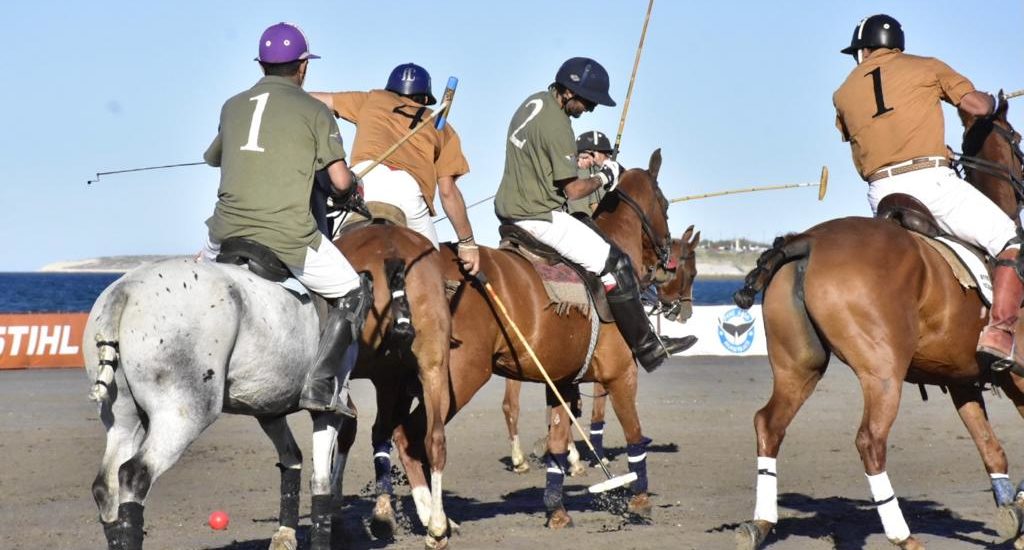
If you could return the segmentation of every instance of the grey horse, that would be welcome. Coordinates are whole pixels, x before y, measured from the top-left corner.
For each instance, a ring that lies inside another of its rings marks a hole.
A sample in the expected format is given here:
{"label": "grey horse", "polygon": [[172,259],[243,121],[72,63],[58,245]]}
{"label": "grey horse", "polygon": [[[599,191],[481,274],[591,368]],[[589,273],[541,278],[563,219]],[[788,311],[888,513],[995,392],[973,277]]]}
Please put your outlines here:
{"label": "grey horse", "polygon": [[[319,325],[314,305],[279,285],[260,278],[243,267],[180,259],[149,264],[126,274],[103,292],[91,311],[85,334],[85,365],[107,434],[106,449],[92,490],[111,550],[142,548],[144,502],[155,480],[177,462],[188,446],[224,412],[255,416],[278,451],[281,474],[281,524],[270,548],[296,548],[301,454],[284,417],[297,410],[300,389],[317,350]],[[423,295],[444,296],[437,254],[415,234],[402,228],[365,228],[351,251],[343,249],[358,271],[369,271],[375,280],[374,303],[364,329],[359,364],[353,376],[368,376],[375,350],[387,346],[397,297],[406,289],[390,289],[385,281],[398,280],[409,285],[408,299],[411,303],[411,324],[420,330],[414,339],[400,339],[411,352],[406,354],[423,381],[424,399],[439,417],[425,443],[435,451],[431,466],[439,472],[445,465],[442,410],[447,410],[447,371],[450,319],[444,306],[438,311],[431,302],[416,304]],[[345,417],[332,413],[316,413],[313,417],[312,523],[311,542],[314,550],[330,547],[332,497],[339,495],[344,460],[336,460],[337,435]],[[449,523],[441,506],[439,475],[428,527],[427,547],[446,545]],[[392,258],[414,258],[415,267],[403,278],[384,271],[382,254],[390,251]],[[354,345],[345,360],[355,360]]]}

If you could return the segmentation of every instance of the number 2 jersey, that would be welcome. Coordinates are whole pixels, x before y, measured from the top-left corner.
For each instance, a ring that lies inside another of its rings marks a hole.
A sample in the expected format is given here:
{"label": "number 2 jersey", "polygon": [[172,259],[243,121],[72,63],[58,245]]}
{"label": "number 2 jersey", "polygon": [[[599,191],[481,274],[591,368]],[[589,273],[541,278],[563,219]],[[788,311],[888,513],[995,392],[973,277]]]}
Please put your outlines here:
{"label": "number 2 jersey", "polygon": [[863,179],[886,166],[921,157],[947,157],[944,133],[944,122],[940,99],[958,106],[963,96],[975,90],[972,83],[938,59],[905,54],[896,49],[878,49],[853,70],[832,97],[837,112],[836,125],[845,140],[850,142],[854,164]]}
{"label": "number 2 jersey", "polygon": [[229,99],[222,107],[218,134],[204,155],[206,163],[222,170],[214,215],[206,221],[211,237],[219,241],[234,237],[248,238],[270,248],[287,265],[300,267],[304,264],[307,246],[319,250],[321,238],[310,209],[310,198],[315,172],[346,157],[337,124],[330,110],[287,77],[266,76],[250,89]]}

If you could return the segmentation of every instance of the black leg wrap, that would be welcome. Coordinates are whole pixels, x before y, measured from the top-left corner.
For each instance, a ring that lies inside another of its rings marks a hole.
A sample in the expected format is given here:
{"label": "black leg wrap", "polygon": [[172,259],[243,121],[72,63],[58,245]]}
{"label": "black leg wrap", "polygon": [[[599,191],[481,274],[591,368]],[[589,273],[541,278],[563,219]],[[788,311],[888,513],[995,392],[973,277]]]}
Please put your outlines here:
{"label": "black leg wrap", "polygon": [[312,501],[310,517],[311,521],[310,542],[310,546],[312,550],[330,550],[332,521],[331,509],[332,495],[316,495],[312,496]]}
{"label": "black leg wrap", "polygon": [[278,464],[281,471],[281,494],[279,518],[279,525],[297,530],[299,514],[299,500],[301,491],[300,487],[301,477],[301,470],[286,468]]}
{"label": "black leg wrap", "polygon": [[144,506],[138,503],[130,502],[119,505],[118,519],[111,523],[103,523],[104,530],[108,543],[109,550],[141,550],[144,536],[143,523]]}

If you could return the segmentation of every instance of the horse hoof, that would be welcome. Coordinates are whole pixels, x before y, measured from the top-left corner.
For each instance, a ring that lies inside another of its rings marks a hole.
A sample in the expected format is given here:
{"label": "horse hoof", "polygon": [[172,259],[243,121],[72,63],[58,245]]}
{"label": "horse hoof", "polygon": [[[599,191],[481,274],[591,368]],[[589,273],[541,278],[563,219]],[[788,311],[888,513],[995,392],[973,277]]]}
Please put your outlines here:
{"label": "horse hoof", "polygon": [[528,462],[524,460],[524,461],[518,464],[513,463],[513,472],[519,474],[527,473],[530,469],[530,466]]}
{"label": "horse hoof", "polygon": [[390,495],[378,495],[370,524],[370,530],[372,535],[378,539],[393,539],[397,530],[397,523],[391,501]]}
{"label": "horse hoof", "polygon": [[297,550],[298,546],[295,529],[283,526],[281,526],[272,538],[268,550]]}
{"label": "horse hoof", "polygon": [[1017,550],[1024,550],[1024,536],[1022,536],[1014,541],[1014,549]]}
{"label": "horse hoof", "polygon": [[585,475],[587,470],[583,464],[579,462],[570,464],[568,475],[571,477],[576,477]]}
{"label": "horse hoof", "polygon": [[754,520],[741,523],[736,530],[735,535],[737,550],[756,550],[761,547],[774,524],[768,522],[763,520]]}
{"label": "horse hoof", "polygon": [[425,546],[426,550],[444,550],[448,548],[449,544],[449,540],[447,536],[439,538],[435,538],[429,535],[425,537]]}
{"label": "horse hoof", "polygon": [[1015,504],[998,507],[996,522],[995,528],[998,534],[1004,541],[1008,541],[1017,537],[1020,533],[1020,529],[1022,517],[1021,509]]}
{"label": "horse hoof", "polygon": [[915,538],[916,537],[911,536],[896,544],[897,546],[903,550],[926,550],[925,545]]}
{"label": "horse hoof", "polygon": [[633,496],[628,503],[628,511],[633,514],[647,518],[651,516],[652,506],[648,493],[642,493]]}
{"label": "horse hoof", "polygon": [[549,514],[546,524],[546,527],[550,529],[555,530],[574,527],[572,519],[564,508],[559,508]]}

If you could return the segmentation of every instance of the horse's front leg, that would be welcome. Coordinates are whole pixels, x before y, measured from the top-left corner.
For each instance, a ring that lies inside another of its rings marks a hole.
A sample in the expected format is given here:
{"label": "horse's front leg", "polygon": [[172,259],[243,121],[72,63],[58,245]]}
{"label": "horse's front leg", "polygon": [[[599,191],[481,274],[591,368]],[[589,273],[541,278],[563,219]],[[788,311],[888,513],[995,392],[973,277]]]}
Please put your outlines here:
{"label": "horse's front leg", "polygon": [[302,455],[284,416],[257,417],[260,426],[272,442],[278,454],[277,466],[280,471],[280,490],[279,529],[272,537],[269,550],[294,550],[298,547],[296,532],[298,526]]}
{"label": "horse's front leg", "polygon": [[620,376],[612,381],[605,381],[605,385],[608,389],[615,413],[621,424],[627,446],[627,458],[629,471],[637,475],[637,480],[630,485],[633,495],[629,501],[628,510],[632,513],[646,517],[650,515],[652,508],[648,492],[647,459],[647,449],[651,440],[643,435],[636,404],[637,388],[637,375],[638,369],[633,366],[631,358]]}
{"label": "horse's front leg", "polygon": [[603,439],[605,424],[607,393],[603,385],[598,382],[593,382],[593,399],[590,426],[590,439],[595,451],[594,456],[595,464],[598,460],[608,466],[609,461],[606,457],[603,445]]}
{"label": "horse's front leg", "polygon": [[568,412],[560,405],[551,405],[549,411],[549,422],[546,480],[543,498],[547,515],[546,526],[551,529],[559,529],[573,526],[573,521],[565,509],[563,491],[564,479],[569,470],[568,445],[571,441],[570,426],[571,420]]}
{"label": "horse's front leg", "polygon": [[330,413],[311,413],[313,421],[313,452],[311,484],[311,507],[310,518],[311,522],[310,545],[311,550],[329,550],[331,546],[332,514],[332,499],[334,491],[332,487],[332,467],[337,443],[338,427],[342,421],[341,415]]}
{"label": "horse's front leg", "polygon": [[522,450],[518,432],[518,425],[520,410],[520,396],[522,385],[521,381],[506,378],[504,396],[502,404],[502,409],[508,431],[511,450],[511,459],[513,471],[520,474],[529,471],[530,466]]}

